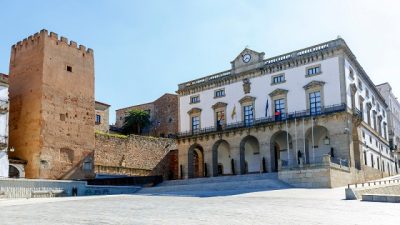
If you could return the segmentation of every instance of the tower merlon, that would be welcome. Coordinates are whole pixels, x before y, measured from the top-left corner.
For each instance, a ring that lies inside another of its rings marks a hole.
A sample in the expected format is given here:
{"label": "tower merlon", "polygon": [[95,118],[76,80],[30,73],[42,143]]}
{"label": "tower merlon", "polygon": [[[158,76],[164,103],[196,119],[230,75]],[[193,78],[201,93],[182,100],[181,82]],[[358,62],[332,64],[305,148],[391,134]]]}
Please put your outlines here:
{"label": "tower merlon", "polygon": [[50,38],[55,39],[53,40],[58,40],[58,34],[54,32],[50,32]]}
{"label": "tower merlon", "polygon": [[66,44],[68,44],[68,38],[61,36],[61,37],[60,41]]}
{"label": "tower merlon", "polygon": [[77,48],[77,42],[73,41],[70,41],[70,46],[76,48]]}

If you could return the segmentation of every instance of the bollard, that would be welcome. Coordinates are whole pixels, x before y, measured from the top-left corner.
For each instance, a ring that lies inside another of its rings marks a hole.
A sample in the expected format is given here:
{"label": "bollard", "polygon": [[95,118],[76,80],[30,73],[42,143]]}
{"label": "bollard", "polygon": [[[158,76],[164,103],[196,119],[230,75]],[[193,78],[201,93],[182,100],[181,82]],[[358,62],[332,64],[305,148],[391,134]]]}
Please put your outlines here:
{"label": "bollard", "polygon": [[357,182],[355,185],[356,189],[357,187]]}
{"label": "bollard", "polygon": [[370,182],[368,182],[368,186],[370,186]]}
{"label": "bollard", "polygon": [[350,184],[348,184],[348,189],[350,189]]}
{"label": "bollard", "polygon": [[364,183],[362,183],[362,187],[364,187]]}

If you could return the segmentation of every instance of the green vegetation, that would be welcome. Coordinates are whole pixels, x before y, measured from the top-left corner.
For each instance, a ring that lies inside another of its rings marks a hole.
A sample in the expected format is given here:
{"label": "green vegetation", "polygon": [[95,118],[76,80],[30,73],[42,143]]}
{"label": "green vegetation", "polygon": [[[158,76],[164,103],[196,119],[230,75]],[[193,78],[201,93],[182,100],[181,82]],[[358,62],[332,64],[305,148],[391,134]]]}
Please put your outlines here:
{"label": "green vegetation", "polygon": [[114,134],[106,133],[98,131],[95,131],[95,134],[100,135],[106,136],[108,137],[112,137],[124,139],[128,138],[128,136],[120,134]]}
{"label": "green vegetation", "polygon": [[131,110],[125,118],[125,120],[124,124],[122,128],[124,133],[127,134],[139,134],[139,136],[142,132],[142,129],[149,125],[150,123],[150,117],[149,113],[143,110]]}

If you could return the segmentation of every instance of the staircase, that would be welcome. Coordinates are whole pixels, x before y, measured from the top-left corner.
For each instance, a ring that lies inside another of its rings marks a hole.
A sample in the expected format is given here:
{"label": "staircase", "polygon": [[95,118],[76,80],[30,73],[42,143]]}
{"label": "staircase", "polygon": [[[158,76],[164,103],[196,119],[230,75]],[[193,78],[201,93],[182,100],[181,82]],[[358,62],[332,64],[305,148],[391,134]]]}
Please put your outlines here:
{"label": "staircase", "polygon": [[266,173],[264,174],[252,174],[232,176],[226,176],[203,178],[199,178],[182,180],[166,181],[154,187],[144,188],[137,192],[137,194],[166,195],[172,195],[195,196],[204,197],[239,194],[250,192],[273,190],[291,188],[292,186],[279,180],[277,173]]}

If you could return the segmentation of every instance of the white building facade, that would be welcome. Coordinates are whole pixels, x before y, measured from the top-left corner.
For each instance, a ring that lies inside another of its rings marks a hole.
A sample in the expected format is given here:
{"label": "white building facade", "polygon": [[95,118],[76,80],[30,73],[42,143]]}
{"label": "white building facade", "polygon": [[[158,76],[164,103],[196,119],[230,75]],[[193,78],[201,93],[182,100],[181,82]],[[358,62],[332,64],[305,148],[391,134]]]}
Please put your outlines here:
{"label": "white building facade", "polygon": [[[379,91],[384,98],[388,106],[387,110],[388,124],[389,141],[391,150],[397,151],[397,153],[400,153],[400,104],[396,97],[395,96],[392,91],[392,88],[389,83],[384,83],[376,86]],[[398,161],[397,162],[398,165],[400,162]]]}
{"label": "white building facade", "polygon": [[[264,60],[264,54],[245,48],[231,63],[231,69],[226,71],[181,84],[177,92],[179,96],[179,131],[178,137],[179,159],[182,178],[268,172],[279,172],[283,180],[285,172],[323,167],[331,174],[332,169],[338,166],[347,177],[345,182],[350,183],[397,173],[396,159],[389,147],[388,122],[385,101],[343,40],[341,38],[331,41]],[[313,186],[339,186],[330,175],[329,179],[322,178],[321,183]]]}

